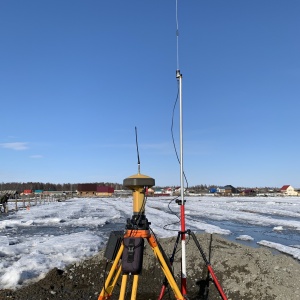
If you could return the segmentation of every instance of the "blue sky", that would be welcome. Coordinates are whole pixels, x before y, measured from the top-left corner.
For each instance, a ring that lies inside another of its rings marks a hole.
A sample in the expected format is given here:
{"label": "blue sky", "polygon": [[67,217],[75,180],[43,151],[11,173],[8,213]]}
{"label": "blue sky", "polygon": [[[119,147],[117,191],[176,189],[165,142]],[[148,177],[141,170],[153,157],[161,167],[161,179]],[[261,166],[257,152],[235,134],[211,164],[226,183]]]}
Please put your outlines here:
{"label": "blue sky", "polygon": [[[1,59],[0,78],[1,118],[0,145],[0,182],[21,182],[34,181],[60,183],[101,182],[122,182],[124,178],[137,172],[137,163],[134,127],[138,127],[141,172],[155,178],[157,185],[180,185],[180,169],[172,146],[171,128],[172,112],[177,93],[176,68],[176,27],[175,0],[156,1],[122,0],[102,1],[55,0],[49,1],[0,1],[0,55]],[[188,1],[178,0],[179,35],[179,68],[183,75],[184,167],[189,185],[208,184],[243,186],[281,186],[287,183],[300,188],[299,172],[300,168],[299,111],[300,87],[300,38],[300,1],[293,0],[240,1],[236,0]],[[177,105],[174,125],[175,139],[179,151],[179,111]]]}

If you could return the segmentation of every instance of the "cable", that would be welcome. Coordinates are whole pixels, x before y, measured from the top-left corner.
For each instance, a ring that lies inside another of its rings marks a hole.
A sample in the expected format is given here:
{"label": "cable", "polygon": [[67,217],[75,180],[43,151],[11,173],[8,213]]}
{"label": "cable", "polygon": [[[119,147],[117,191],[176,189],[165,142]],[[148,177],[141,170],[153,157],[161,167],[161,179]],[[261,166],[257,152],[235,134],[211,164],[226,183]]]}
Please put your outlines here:
{"label": "cable", "polygon": [[170,204],[174,201],[175,201],[180,197],[178,196],[174,198],[169,201],[168,206],[169,211],[176,216],[179,220],[177,222],[173,222],[165,225],[164,224],[163,229],[170,231],[178,231],[178,230],[166,228],[169,226],[177,224],[180,222],[180,218],[177,213],[173,211],[170,207]]}
{"label": "cable", "polygon": [[[176,99],[174,103],[172,115],[171,124],[171,133],[173,145],[177,160],[180,165],[180,161],[176,147],[174,136],[173,128],[174,126],[174,115],[176,106],[178,101],[179,91],[179,83],[178,86]],[[189,185],[186,177],[185,172],[183,172],[183,175],[185,179],[186,183],[187,186],[185,190],[187,190]]]}
{"label": "cable", "polygon": [[170,208],[170,204],[174,201],[175,201],[180,197],[178,196],[172,199],[171,200],[170,202],[169,200],[168,207],[172,214],[176,215],[179,219],[181,218],[177,215],[179,214],[175,212]]}
{"label": "cable", "polygon": [[174,125],[174,115],[176,106],[178,101],[179,91],[179,86],[178,86],[176,99],[175,100],[172,113],[171,126],[171,134],[173,145],[177,159],[180,164],[180,162],[179,157],[177,151],[175,142],[173,129]]}

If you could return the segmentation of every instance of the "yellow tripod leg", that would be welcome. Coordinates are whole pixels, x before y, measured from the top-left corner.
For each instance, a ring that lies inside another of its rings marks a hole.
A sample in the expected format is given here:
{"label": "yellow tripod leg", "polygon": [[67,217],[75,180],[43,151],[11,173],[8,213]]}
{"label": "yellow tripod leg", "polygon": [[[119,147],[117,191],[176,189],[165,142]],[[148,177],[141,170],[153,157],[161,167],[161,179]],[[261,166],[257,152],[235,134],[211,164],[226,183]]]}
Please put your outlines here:
{"label": "yellow tripod leg", "polygon": [[139,277],[138,275],[134,275],[133,279],[132,292],[131,296],[131,300],[136,300],[137,291],[138,285],[138,281]]}
{"label": "yellow tripod leg", "polygon": [[126,287],[128,276],[127,274],[123,274],[122,279],[120,293],[119,300],[124,300],[125,298]]}
{"label": "yellow tripod leg", "polygon": [[[123,300],[125,299],[126,287],[128,276],[127,274],[123,274],[122,279],[121,287],[120,291],[120,295],[119,300]],[[133,279],[132,290],[131,296],[131,300],[136,300],[137,291],[138,283],[138,279],[139,279],[138,275],[134,275]]]}
{"label": "yellow tripod leg", "polygon": [[148,241],[151,246],[161,265],[161,267],[173,291],[177,300],[184,300],[184,298],[177,285],[172,273],[171,272],[162,254],[154,237],[152,236],[148,238]]}
{"label": "yellow tripod leg", "polygon": [[[107,278],[105,282],[105,284],[98,298],[98,300],[103,300],[111,298],[112,292],[120,275],[121,271],[121,265],[118,266],[120,260],[124,249],[124,247],[123,243],[122,243],[118,252],[115,259]],[[110,283],[116,271],[116,274],[112,283],[111,285]]]}

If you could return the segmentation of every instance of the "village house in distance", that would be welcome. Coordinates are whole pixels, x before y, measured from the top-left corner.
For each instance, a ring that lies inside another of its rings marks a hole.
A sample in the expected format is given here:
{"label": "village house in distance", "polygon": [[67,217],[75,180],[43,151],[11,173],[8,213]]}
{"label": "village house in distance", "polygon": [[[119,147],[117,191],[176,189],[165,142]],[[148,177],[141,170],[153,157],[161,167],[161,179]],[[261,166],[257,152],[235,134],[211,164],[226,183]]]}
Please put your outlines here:
{"label": "village house in distance", "polygon": [[290,196],[299,196],[300,194],[300,192],[295,190],[291,185],[284,185],[280,190],[280,191],[283,195]]}
{"label": "village house in distance", "polygon": [[[60,190],[54,189],[31,189],[3,189],[0,191],[0,195],[9,194],[11,199],[20,199],[38,198],[40,199],[48,197],[63,200],[72,197],[132,197],[132,191],[119,184],[89,183],[80,183],[66,185],[66,189],[60,188]],[[263,197],[283,197],[300,196],[300,189],[296,189],[290,185],[284,185],[280,188],[245,188],[239,187],[237,188],[231,185],[219,186],[215,186],[197,185],[184,190],[185,196],[195,196],[240,197],[256,197],[254,196]],[[145,192],[147,197],[181,196],[181,188],[177,186],[159,187],[153,187],[148,189]]]}
{"label": "village house in distance", "polygon": [[[226,186],[212,187],[198,190],[192,187],[185,191],[185,195],[192,196],[253,196],[251,197],[258,196],[268,197],[277,196],[300,196],[300,190],[296,190],[295,188],[290,185],[283,185],[280,189],[256,188],[236,188],[231,185],[224,185]],[[153,187],[155,188],[149,189],[149,196],[173,196],[180,195],[180,187],[170,188],[157,188]]]}
{"label": "village house in distance", "polygon": [[112,187],[95,184],[91,184],[87,183],[85,184],[78,184],[77,187],[77,195],[83,197],[111,197],[114,193],[114,188]]}

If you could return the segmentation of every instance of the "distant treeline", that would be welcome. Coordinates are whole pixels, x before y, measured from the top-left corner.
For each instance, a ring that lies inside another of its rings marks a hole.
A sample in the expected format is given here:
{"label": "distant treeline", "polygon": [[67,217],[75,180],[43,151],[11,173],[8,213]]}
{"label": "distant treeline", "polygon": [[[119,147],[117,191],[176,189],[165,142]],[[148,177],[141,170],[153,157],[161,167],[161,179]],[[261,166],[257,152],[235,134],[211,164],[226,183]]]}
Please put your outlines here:
{"label": "distant treeline", "polygon": [[[30,190],[57,191],[77,191],[77,185],[82,183],[72,183],[74,184],[69,183],[57,184],[52,183],[32,182],[21,183],[17,182],[12,182],[10,183],[1,183],[1,191],[8,190],[15,190],[19,192],[26,190]],[[216,188],[220,186],[216,185],[213,185],[199,184],[201,185],[189,186],[188,189],[196,193],[200,192],[207,191],[212,188]],[[102,182],[91,182],[94,184],[112,187],[116,190],[128,189],[122,185],[118,183]],[[239,189],[244,189],[247,187],[236,187]],[[271,187],[266,187],[261,189],[267,190]],[[164,186],[160,187],[161,186],[156,186],[156,188],[165,188]],[[175,186],[171,187],[175,189]],[[277,189],[273,187],[272,189]]]}
{"label": "distant treeline", "polygon": [[[77,191],[77,184],[82,184],[80,183],[73,184],[69,183],[57,184],[52,183],[32,182],[21,183],[15,182],[9,183],[1,183],[1,190],[15,190],[19,192],[26,190],[30,190],[57,191]],[[128,189],[122,185],[118,183],[102,182],[87,182],[90,184],[96,184],[102,186],[107,186],[112,187],[116,190]],[[191,190],[198,192],[204,191],[217,186],[215,185],[206,185],[200,184],[202,185],[197,185],[188,188]],[[166,188],[164,187],[156,186],[156,188]],[[172,187],[175,188],[175,186]]]}
{"label": "distant treeline", "polygon": [[[23,192],[25,190],[30,190],[57,191],[76,191],[77,189],[77,184],[79,184],[80,183],[73,184],[69,183],[57,184],[52,183],[32,182],[21,183],[17,182],[12,182],[8,183],[1,183],[1,191],[10,190],[15,190],[19,192]],[[117,183],[101,182],[93,182],[93,184],[108,186],[112,187],[117,190],[123,189],[123,185]]]}

